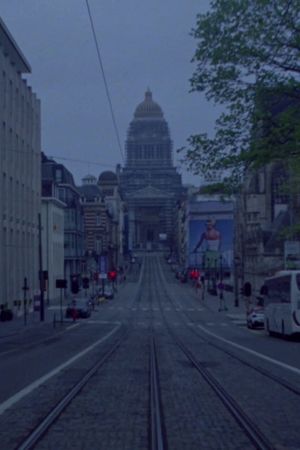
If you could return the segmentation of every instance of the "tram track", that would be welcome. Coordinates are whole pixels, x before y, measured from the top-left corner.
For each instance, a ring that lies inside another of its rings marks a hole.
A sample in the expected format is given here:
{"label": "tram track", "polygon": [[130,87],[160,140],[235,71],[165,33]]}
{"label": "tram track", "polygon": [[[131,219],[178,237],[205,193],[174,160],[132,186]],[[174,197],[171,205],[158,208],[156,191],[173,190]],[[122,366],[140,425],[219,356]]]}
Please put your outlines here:
{"label": "tram track", "polygon": [[[202,342],[218,350],[244,365],[254,370],[265,377],[283,387],[294,394],[300,397],[300,388],[299,388],[286,380],[257,365],[255,365],[246,360],[227,349],[210,340],[203,337],[203,334],[201,334],[193,327],[188,327],[192,333],[202,340]],[[157,272],[166,297],[170,303],[175,309],[178,312],[183,316],[190,322],[195,323],[194,319],[185,311],[180,307],[180,312],[177,304],[175,304],[166,287],[166,282],[162,274],[163,273],[162,268],[160,262],[158,262],[161,270]],[[182,320],[186,327],[187,326],[186,321]]]}
{"label": "tram track", "polygon": [[[91,379],[95,374],[100,372],[122,346],[128,342],[133,328],[138,326],[139,315],[143,310],[142,305],[146,303],[147,305],[152,302],[151,291],[149,288],[146,297],[144,291],[139,282],[139,288],[130,308],[131,310],[133,305],[138,306],[134,314],[128,318],[125,329],[114,344],[105,353],[73,386],[70,390],[39,422],[31,431],[22,442],[17,445],[16,450],[29,450],[35,448],[51,430],[51,428],[60,418],[74,400],[79,397],[84,387],[87,387]],[[159,385],[159,378],[157,362],[157,352],[155,338],[155,334],[152,327],[152,317],[150,317],[148,342],[149,344],[149,413],[148,436],[148,446],[149,450],[167,450],[166,439],[164,433],[163,416],[161,408],[161,397]],[[152,275],[146,270],[142,272],[143,282],[151,286],[151,282],[146,280]]]}
{"label": "tram track", "polygon": [[[123,330],[120,336],[116,338],[113,343],[95,363],[78,379],[64,396],[56,403],[54,407],[50,408],[49,412],[42,417],[32,428],[28,435],[20,441],[15,448],[18,450],[29,450],[35,448],[38,443],[42,440],[45,435],[51,428],[54,423],[58,420],[61,415],[68,407],[80,394],[83,388],[87,386],[93,376],[101,370],[117,351],[128,339],[130,335],[130,326],[132,322],[132,318],[128,317],[123,326]],[[140,277],[136,293],[130,305],[130,310],[134,305],[138,304],[142,296],[142,283],[143,271]]]}
{"label": "tram track", "polygon": [[[178,347],[199,374],[206,382],[224,405],[236,422],[252,443],[253,447],[259,450],[274,450],[275,447],[268,437],[256,424],[226,389],[222,386],[214,375],[201,363],[183,342],[174,332],[169,323],[164,310],[160,301],[159,303],[161,314],[169,334]],[[162,287],[164,281],[162,278],[162,272],[156,269],[155,274],[157,281],[154,285]],[[164,297],[174,306],[173,300],[164,286]],[[190,327],[186,327],[198,337],[203,338]],[[206,340],[202,339],[202,343],[211,344]],[[158,299],[162,296],[161,291],[159,291]],[[215,346],[219,351],[224,349]],[[175,311],[178,310],[178,305],[176,305]],[[187,326],[186,321],[182,322]],[[278,382],[277,377],[274,381]],[[157,263],[156,268],[160,266]]]}
{"label": "tram track", "polygon": [[[72,419],[72,413],[68,409],[76,399],[80,399],[80,393],[87,388],[92,377],[98,374],[101,379],[102,370],[106,367],[108,379],[111,370],[107,364],[114,358],[114,367],[119,368],[119,362],[124,356],[118,354],[131,354],[133,363],[135,359],[134,352],[138,350],[141,354],[147,347],[147,357],[142,359],[149,362],[143,367],[148,371],[143,382],[144,387],[148,386],[147,402],[148,414],[145,431],[148,441],[147,445],[140,448],[151,450],[168,450],[170,434],[173,430],[169,420],[167,425],[165,419],[174,413],[169,408],[170,404],[165,405],[166,388],[164,374],[161,366],[163,362],[163,353],[170,350],[170,362],[176,353],[181,354],[190,365],[180,369],[184,372],[191,366],[195,372],[190,376],[197,381],[203,380],[199,383],[198,391],[205,388],[206,394],[211,390],[216,398],[218,414],[224,409],[224,420],[225,424],[227,412],[236,429],[241,430],[249,442],[249,448],[255,448],[261,450],[269,450],[277,448],[268,438],[269,434],[262,430],[244,409],[240,402],[236,401],[232,392],[222,385],[216,377],[191,347],[192,341],[186,346],[187,332],[183,337],[178,334],[186,329],[208,346],[212,344],[186,323],[193,320],[183,311],[178,311],[180,306],[177,300],[169,293],[159,260],[151,255],[146,257],[142,267],[138,288],[134,297],[130,303],[123,321],[122,334],[118,336],[101,357],[74,385],[70,391],[52,408],[16,448],[22,450],[34,448],[38,443],[42,443],[41,448],[47,448],[49,440],[43,444],[43,438],[50,434],[53,425],[66,413],[68,417]],[[173,314],[181,318],[184,326],[176,332],[169,317]],[[220,346],[213,345],[216,350],[221,351],[237,361],[244,363],[229,353]],[[176,355],[172,363],[175,368],[178,363]],[[170,304],[171,308],[166,308],[166,303]],[[141,316],[144,322],[139,322]],[[159,325],[156,319],[164,325]],[[201,442],[197,448],[201,449]],[[176,414],[181,414],[179,409]]]}
{"label": "tram track", "polygon": [[113,355],[128,336],[128,330],[126,330],[118,339],[116,343],[106,352],[100,360],[96,362],[78,382],[76,382],[72,388],[39,423],[30,433],[17,448],[19,450],[29,450],[34,448],[41,438],[55,422],[61,414],[81,391],[84,386],[88,383],[95,373],[101,369],[104,365]]}

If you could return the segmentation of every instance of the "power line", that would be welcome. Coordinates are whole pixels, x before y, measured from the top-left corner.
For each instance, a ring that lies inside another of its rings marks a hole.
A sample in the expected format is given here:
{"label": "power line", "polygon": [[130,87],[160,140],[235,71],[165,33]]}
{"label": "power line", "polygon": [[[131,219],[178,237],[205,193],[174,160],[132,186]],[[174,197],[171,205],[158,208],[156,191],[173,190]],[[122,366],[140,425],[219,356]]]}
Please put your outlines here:
{"label": "power line", "polygon": [[108,85],[106,78],[103,64],[101,56],[100,49],[97,38],[95,30],[92,16],[88,1],[89,0],[86,0],[86,4],[90,21],[90,23],[94,40],[96,48],[99,63],[106,92],[107,97],[109,104],[113,123],[115,132],[116,134],[118,144],[122,159],[124,162],[124,157],[122,148],[118,129],[112,104],[112,103],[109,90]]}
{"label": "power line", "polygon": [[60,160],[62,160],[79,163],[84,164],[88,164],[100,166],[104,167],[108,167],[115,168],[115,165],[111,164],[96,162],[78,159],[72,158],[62,157],[60,156],[50,155],[46,157],[51,159],[54,158]]}
{"label": "power line", "polygon": [[[46,157],[50,159],[55,159],[68,161],[87,165],[92,164],[90,165],[95,165],[105,167],[115,168],[117,164],[111,164],[100,162],[91,161],[65,157],[45,154]],[[7,156],[12,152],[25,155],[26,156],[40,156],[42,152],[35,152],[24,150],[10,148],[6,148],[8,149],[5,149],[5,155]],[[0,148],[0,154],[3,160],[3,158],[2,151]]]}

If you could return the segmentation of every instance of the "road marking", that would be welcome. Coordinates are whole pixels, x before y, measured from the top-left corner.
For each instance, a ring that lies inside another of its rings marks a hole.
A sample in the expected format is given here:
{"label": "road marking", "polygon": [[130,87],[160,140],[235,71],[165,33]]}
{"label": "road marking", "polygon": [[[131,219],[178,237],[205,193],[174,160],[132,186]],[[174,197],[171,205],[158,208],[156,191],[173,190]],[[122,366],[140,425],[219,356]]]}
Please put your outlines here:
{"label": "road marking", "polygon": [[142,308],[143,311],[148,311],[148,308]]}
{"label": "road marking", "polygon": [[245,351],[250,354],[267,361],[273,363],[273,364],[288,370],[297,374],[298,375],[300,375],[300,369],[277,360],[270,357],[261,353],[255,351],[249,348],[236,343],[227,339],[223,338],[201,326],[202,325],[198,325],[199,328],[205,333],[219,340],[239,349]]}
{"label": "road marking", "polygon": [[73,324],[70,326],[66,327],[66,331],[69,330],[70,330],[80,325],[78,324],[80,323],[75,323],[77,324]]}
{"label": "road marking", "polygon": [[120,325],[118,325],[106,335],[85,349],[62,364],[38,379],[33,382],[29,385],[22,389],[14,395],[7,399],[7,400],[0,404],[0,415],[5,411],[38,387],[45,382],[82,357],[88,353],[92,350],[97,346],[101,344],[106,340],[120,328]]}
{"label": "road marking", "polygon": [[222,323],[219,325],[224,326],[228,326],[228,324],[226,323]]}
{"label": "road marking", "polygon": [[194,308],[188,308],[187,311],[194,311]]}
{"label": "road marking", "polygon": [[203,311],[203,308],[197,308],[197,311],[201,311],[199,312]]}
{"label": "road marking", "polygon": [[[216,324],[212,322],[209,322],[205,324],[208,326],[213,326]],[[201,328],[201,325],[199,325],[197,326]]]}
{"label": "road marking", "polygon": [[172,309],[169,307],[164,308],[165,311],[170,311]]}
{"label": "road marking", "polygon": [[121,325],[121,322],[119,321],[113,321],[115,322],[100,320],[89,320],[85,323],[92,324],[102,324],[117,325]]}

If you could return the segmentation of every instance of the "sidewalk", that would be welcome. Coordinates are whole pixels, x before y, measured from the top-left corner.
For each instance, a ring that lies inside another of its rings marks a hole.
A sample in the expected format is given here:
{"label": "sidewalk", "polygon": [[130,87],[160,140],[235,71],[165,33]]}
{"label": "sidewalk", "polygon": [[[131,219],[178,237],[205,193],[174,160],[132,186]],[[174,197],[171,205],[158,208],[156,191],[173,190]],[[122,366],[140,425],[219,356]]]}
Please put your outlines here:
{"label": "sidewalk", "polygon": [[[60,299],[55,302],[52,302],[49,306],[45,304],[44,322],[40,321],[40,311],[28,312],[25,325],[24,315],[17,317],[15,314],[11,321],[0,321],[0,340],[12,336],[42,327],[48,327],[49,330],[54,329],[54,315],[56,319],[56,329],[60,324],[61,317],[60,306]],[[63,323],[69,324],[70,320],[64,318],[66,305],[69,304],[74,296],[70,295],[70,297],[63,299]],[[123,281],[116,284],[117,290],[114,295],[120,294],[127,285],[127,278]],[[91,288],[85,297],[88,299],[93,290]],[[78,295],[85,296],[85,291],[83,291]],[[128,276],[127,272],[124,273]]]}
{"label": "sidewalk", "polygon": [[212,295],[205,290],[204,299],[202,301],[202,289],[196,294],[195,288],[190,285],[190,287],[194,293],[201,302],[204,302],[205,306],[211,311],[227,317],[238,325],[246,325],[246,304],[243,296],[239,296],[238,301],[238,306],[235,306],[235,297],[233,292],[223,291],[223,301],[220,297],[220,291],[217,296]]}
{"label": "sidewalk", "polygon": [[16,335],[34,329],[47,326],[49,328],[53,328],[53,322],[54,314],[56,314],[56,320],[59,321],[60,317],[59,311],[50,307],[49,309],[45,305],[45,320],[43,321],[40,320],[40,312],[38,311],[27,313],[26,323],[25,325],[24,315],[19,317],[14,316],[14,318],[10,321],[0,322],[0,343],[2,338],[4,338]]}

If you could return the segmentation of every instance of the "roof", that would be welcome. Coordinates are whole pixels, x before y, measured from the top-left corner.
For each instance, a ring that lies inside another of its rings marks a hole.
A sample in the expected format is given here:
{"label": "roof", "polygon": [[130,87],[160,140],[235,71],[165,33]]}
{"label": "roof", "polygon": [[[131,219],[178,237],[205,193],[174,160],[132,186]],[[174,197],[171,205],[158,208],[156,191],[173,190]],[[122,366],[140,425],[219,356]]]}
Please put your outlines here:
{"label": "roof", "polygon": [[93,200],[98,197],[100,200],[102,196],[101,191],[98,185],[84,185],[78,188],[79,191],[82,197],[83,195],[87,201],[92,200]]}
{"label": "roof", "polygon": [[9,31],[2,19],[0,17],[0,43],[2,47],[12,63],[16,67],[16,71],[22,73],[31,73],[31,67]]}
{"label": "roof", "polygon": [[115,173],[111,171],[104,171],[99,175],[98,184],[118,184],[118,182],[117,177]]}
{"label": "roof", "polygon": [[163,113],[161,108],[157,103],[153,101],[152,97],[152,93],[148,88],[145,94],[145,99],[137,106],[135,111],[134,116],[136,119],[147,118],[163,118]]}

